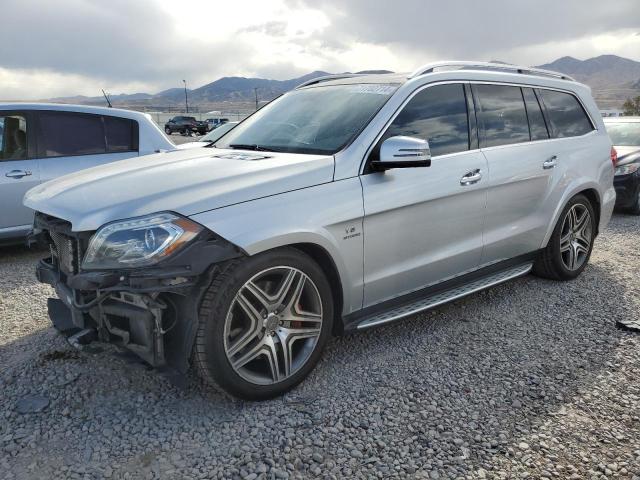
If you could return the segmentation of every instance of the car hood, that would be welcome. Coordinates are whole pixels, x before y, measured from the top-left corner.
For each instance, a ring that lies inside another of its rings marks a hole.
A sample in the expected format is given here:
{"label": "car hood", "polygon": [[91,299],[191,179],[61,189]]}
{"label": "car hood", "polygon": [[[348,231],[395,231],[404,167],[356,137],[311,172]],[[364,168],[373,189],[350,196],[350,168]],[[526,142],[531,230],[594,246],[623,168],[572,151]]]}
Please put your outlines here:
{"label": "car hood", "polygon": [[204,141],[206,142],[198,141],[194,141],[192,142],[188,142],[176,145],[176,149],[180,150],[184,150],[193,148],[204,147],[210,145],[210,142]]}
{"label": "car hood", "polygon": [[640,159],[640,146],[615,146],[618,155],[618,159],[617,164],[618,166],[639,161]]}
{"label": "car hood", "polygon": [[260,198],[333,181],[334,165],[333,156],[197,148],[185,150],[178,150],[124,160],[85,170],[49,181],[28,191],[23,204],[33,209],[71,222],[74,231],[94,230],[111,221],[163,211],[172,211],[186,216]]}

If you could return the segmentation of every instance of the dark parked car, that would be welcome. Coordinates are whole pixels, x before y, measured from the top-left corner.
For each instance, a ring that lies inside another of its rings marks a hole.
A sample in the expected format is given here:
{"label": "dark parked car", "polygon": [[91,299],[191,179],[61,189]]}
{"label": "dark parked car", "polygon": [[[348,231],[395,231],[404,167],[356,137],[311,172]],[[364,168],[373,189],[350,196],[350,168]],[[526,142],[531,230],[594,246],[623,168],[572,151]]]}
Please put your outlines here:
{"label": "dark parked car", "polygon": [[195,117],[187,116],[175,116],[168,121],[165,125],[165,132],[168,136],[175,132],[178,132],[184,135],[184,134],[197,133],[195,134],[203,135],[207,133],[207,124],[201,121],[197,121]]}
{"label": "dark parked car", "polygon": [[640,215],[640,117],[615,117],[604,119],[607,131],[618,154],[617,166],[615,171],[614,184],[617,197],[615,206],[626,210],[635,215]]}

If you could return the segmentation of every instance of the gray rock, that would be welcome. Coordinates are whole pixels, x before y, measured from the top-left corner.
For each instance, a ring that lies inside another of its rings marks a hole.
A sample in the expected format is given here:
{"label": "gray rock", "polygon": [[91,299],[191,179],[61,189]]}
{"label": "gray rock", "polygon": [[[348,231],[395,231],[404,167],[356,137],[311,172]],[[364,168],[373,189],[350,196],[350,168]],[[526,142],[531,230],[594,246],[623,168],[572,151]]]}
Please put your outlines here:
{"label": "gray rock", "polygon": [[41,412],[49,405],[49,401],[48,397],[41,395],[37,394],[33,394],[22,397],[16,404],[16,411],[21,414],[33,413],[37,413]]}

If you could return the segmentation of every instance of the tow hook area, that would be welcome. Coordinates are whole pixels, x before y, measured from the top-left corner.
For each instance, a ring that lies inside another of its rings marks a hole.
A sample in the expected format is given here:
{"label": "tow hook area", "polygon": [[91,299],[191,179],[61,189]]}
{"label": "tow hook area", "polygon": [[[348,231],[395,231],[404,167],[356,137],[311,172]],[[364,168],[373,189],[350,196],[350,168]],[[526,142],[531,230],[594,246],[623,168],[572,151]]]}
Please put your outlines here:
{"label": "tow hook area", "polygon": [[107,295],[87,312],[74,311],[74,307],[66,304],[61,300],[52,298],[48,299],[48,307],[49,315],[55,328],[62,333],[69,335],[68,340],[73,346],[80,347],[96,340],[119,345],[130,350],[154,367],[160,367],[166,365],[164,335],[175,327],[176,320],[174,314],[171,319],[165,319],[165,314],[173,310],[156,294],[142,294],[126,292],[114,292]]}
{"label": "tow hook area", "polygon": [[74,348],[82,349],[82,346],[87,345],[97,339],[97,333],[95,329],[86,328],[70,336],[67,340]]}
{"label": "tow hook area", "polygon": [[68,335],[67,340],[71,346],[80,349],[85,345],[89,344],[97,339],[97,331],[93,328],[86,328],[80,329],[74,324],[70,309],[59,299],[49,298],[47,303],[49,316],[52,321],[54,328],[64,334]]}
{"label": "tow hook area", "polygon": [[168,325],[163,325],[163,314],[168,308],[167,304],[162,301],[157,294],[137,294],[125,292],[117,292],[112,294],[95,309],[90,312],[98,326],[98,337],[103,341],[109,341],[124,346],[154,366],[162,366],[166,363],[165,358],[163,336],[175,326],[175,319]]}

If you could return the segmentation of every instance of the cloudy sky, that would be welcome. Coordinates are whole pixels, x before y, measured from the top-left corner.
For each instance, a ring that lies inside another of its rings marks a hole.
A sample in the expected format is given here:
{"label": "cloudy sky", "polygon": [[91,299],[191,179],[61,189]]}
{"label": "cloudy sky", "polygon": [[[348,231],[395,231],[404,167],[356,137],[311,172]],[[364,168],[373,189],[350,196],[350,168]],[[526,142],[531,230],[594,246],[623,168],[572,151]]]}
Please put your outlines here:
{"label": "cloudy sky", "polygon": [[392,0],[208,0],[197,2],[159,0],[2,0],[2,26],[0,30],[0,99],[34,99],[76,94],[99,95],[101,87],[112,93],[154,92],[181,85],[184,78],[194,88],[223,76],[234,75],[286,79],[317,70],[334,72],[370,69],[411,70],[424,62],[446,59],[498,60],[529,65],[543,64],[566,54],[582,59],[610,53],[640,61],[640,0]]}

